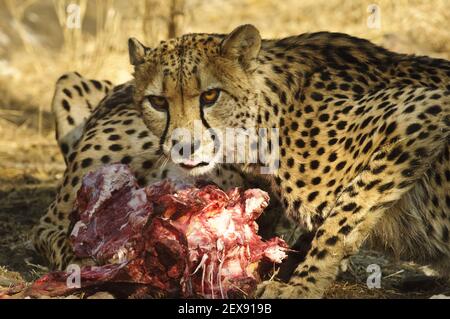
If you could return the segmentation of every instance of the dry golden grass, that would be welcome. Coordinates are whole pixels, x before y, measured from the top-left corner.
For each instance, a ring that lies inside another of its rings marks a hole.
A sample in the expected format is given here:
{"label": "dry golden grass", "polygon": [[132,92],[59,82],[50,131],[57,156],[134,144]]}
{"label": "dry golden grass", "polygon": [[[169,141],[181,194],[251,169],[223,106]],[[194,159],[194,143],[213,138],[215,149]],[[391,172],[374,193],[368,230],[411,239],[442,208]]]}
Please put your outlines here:
{"label": "dry golden grass", "polygon": [[[450,58],[450,29],[447,24],[450,19],[450,8],[448,0],[357,0],[305,0],[301,1],[291,0],[282,1],[268,0],[175,0],[171,1],[151,0],[131,2],[124,0],[76,0],[0,0],[8,11],[14,23],[17,38],[25,45],[10,50],[11,63],[20,73],[13,79],[7,79],[13,83],[10,94],[34,101],[41,111],[49,110],[54,82],[61,73],[74,70],[91,77],[108,78],[116,82],[126,81],[130,76],[125,42],[129,36],[137,36],[152,45],[172,34],[192,32],[228,32],[238,25],[244,23],[253,23],[260,29],[263,36],[270,38],[324,30],[343,32],[366,38],[395,50],[408,53],[428,54],[439,57]],[[30,27],[26,24],[27,16],[32,13],[34,7],[44,6],[48,13],[43,19],[56,19],[61,39],[57,49],[30,41],[27,31]],[[83,29],[68,29],[65,25],[67,17],[66,8],[69,3],[77,3],[81,9]],[[372,29],[367,26],[368,6],[375,2],[381,10],[381,29]],[[168,31],[175,18],[178,25],[172,33]],[[42,131],[42,122],[36,125]],[[90,24],[85,23],[89,18]]]}

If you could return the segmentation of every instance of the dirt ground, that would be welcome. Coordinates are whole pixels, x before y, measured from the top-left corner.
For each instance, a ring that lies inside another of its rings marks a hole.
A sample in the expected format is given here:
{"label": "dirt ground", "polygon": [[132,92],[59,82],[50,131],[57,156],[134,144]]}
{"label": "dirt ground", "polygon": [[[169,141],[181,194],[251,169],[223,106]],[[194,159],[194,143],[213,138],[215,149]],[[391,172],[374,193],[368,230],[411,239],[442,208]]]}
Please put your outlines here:
{"label": "dirt ground", "polygon": [[[53,131],[51,114],[45,116],[43,137],[36,136],[32,123],[36,114],[26,108],[2,117],[0,128],[0,287],[6,287],[26,281],[31,282],[48,271],[45,262],[33,251],[29,241],[30,230],[44,212],[55,195],[58,182],[64,169],[64,164],[56,144],[52,139]],[[431,270],[414,264],[397,262],[384,258],[381,254],[364,250],[352,258],[346,271],[342,273],[326,294],[326,298],[429,298],[438,294],[450,295],[450,284],[429,275]],[[378,264],[382,272],[381,288],[369,289],[366,283],[369,274],[366,267],[371,264]]]}

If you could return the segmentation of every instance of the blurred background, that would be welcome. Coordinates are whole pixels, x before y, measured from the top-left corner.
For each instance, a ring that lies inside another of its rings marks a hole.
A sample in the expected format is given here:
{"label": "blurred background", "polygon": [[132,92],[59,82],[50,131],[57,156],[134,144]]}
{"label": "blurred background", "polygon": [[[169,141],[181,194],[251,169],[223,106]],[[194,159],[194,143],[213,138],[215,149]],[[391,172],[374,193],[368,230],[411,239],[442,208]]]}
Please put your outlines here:
{"label": "blurred background", "polygon": [[315,31],[330,31],[343,32],[368,39],[391,50],[450,59],[450,0],[206,0],[0,0],[0,263],[21,270],[28,257],[24,249],[28,230],[51,202],[59,179],[65,167],[56,145],[50,107],[55,81],[63,72],[76,71],[89,78],[108,79],[117,84],[129,80],[131,75],[127,51],[127,39],[133,35],[149,46],[154,46],[164,39],[192,32],[228,33],[240,24],[253,23],[265,38],[275,38]]}

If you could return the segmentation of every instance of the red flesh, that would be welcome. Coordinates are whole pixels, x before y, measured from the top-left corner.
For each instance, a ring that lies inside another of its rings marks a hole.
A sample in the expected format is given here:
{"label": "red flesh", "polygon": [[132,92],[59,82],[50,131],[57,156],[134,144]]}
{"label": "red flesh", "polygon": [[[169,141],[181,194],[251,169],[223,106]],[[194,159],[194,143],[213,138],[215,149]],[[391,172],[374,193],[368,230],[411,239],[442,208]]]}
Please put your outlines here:
{"label": "red flesh", "polygon": [[[268,194],[258,189],[243,190],[236,188],[226,192],[213,185],[198,187],[165,181],[140,189],[132,173],[125,165],[116,164],[107,166],[85,176],[77,197],[73,217],[76,222],[70,237],[76,255],[81,258],[92,258],[100,266],[82,268],[81,273],[81,284],[83,288],[109,283],[122,283],[145,284],[160,295],[191,297],[222,298],[251,295],[260,279],[257,269],[258,263],[262,260],[279,263],[286,257],[287,244],[277,237],[265,242],[257,235],[258,227],[255,221],[267,205],[269,200]],[[30,294],[59,295],[74,291],[65,286],[68,275],[64,272],[50,273],[36,281],[30,290]]]}

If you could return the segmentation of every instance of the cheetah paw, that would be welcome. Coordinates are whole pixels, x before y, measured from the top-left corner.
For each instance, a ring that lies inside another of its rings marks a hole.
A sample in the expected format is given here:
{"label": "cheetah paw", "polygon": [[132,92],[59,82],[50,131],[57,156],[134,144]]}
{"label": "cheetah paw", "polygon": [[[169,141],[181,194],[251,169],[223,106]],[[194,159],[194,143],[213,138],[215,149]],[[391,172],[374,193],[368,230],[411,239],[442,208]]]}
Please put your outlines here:
{"label": "cheetah paw", "polygon": [[303,290],[299,287],[276,281],[265,281],[258,285],[255,295],[256,298],[265,299],[293,299],[308,298]]}

